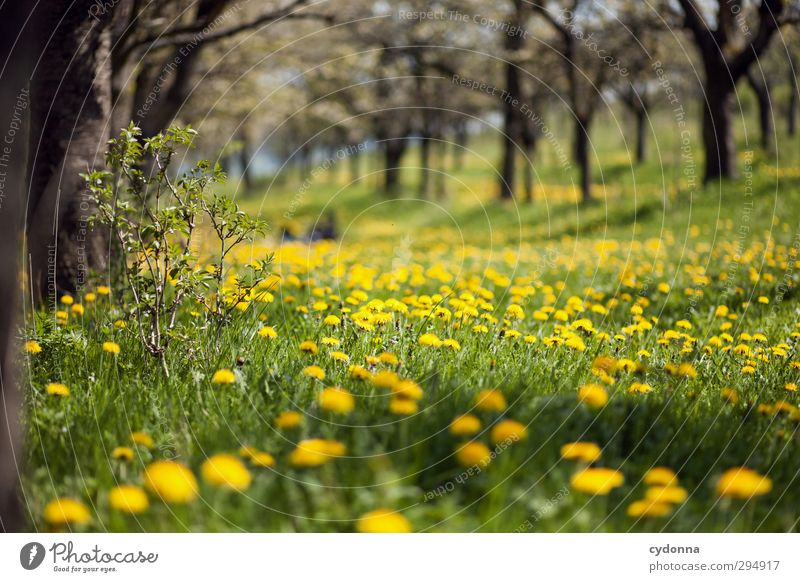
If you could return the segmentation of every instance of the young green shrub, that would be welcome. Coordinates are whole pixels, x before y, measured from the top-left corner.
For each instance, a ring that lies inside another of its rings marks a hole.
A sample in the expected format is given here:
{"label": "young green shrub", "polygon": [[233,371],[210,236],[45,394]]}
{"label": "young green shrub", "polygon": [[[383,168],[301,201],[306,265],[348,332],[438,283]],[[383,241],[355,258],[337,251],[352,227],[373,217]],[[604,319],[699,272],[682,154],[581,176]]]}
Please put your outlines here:
{"label": "young green shrub", "polygon": [[[176,323],[181,306],[190,298],[204,306],[219,329],[232,318],[237,304],[246,299],[267,276],[270,258],[247,265],[232,289],[224,288],[230,253],[236,246],[265,233],[266,223],[241,211],[233,201],[210,190],[213,185],[223,182],[226,178],[219,166],[203,161],[176,179],[171,179],[169,170],[179,149],[191,147],[197,132],[190,128],[171,127],[163,133],[143,140],[140,128],[131,123],[117,138],[110,140],[105,169],[82,175],[98,211],[92,222],[108,227],[117,249],[120,285],[125,289],[124,305],[135,322],[139,338],[146,351],[160,360],[164,373],[169,376],[166,353],[175,332]],[[192,247],[199,220],[208,218],[217,243],[213,269],[200,269]]]}

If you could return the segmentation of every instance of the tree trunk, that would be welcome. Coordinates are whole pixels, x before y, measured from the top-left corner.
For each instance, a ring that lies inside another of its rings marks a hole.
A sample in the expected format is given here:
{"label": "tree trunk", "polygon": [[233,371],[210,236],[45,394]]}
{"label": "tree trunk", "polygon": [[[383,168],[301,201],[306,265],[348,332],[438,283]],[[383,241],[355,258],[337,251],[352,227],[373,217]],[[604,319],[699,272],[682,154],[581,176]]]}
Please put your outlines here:
{"label": "tree trunk", "polygon": [[463,169],[464,154],[468,146],[468,135],[466,122],[457,122],[455,129],[455,141],[453,149],[453,163],[452,167],[454,171],[459,171]]}
{"label": "tree trunk", "polygon": [[84,284],[90,270],[99,270],[105,267],[106,239],[101,229],[90,230],[87,223],[94,210],[85,195],[84,180],[78,175],[102,164],[109,133],[111,102],[111,24],[113,9],[94,16],[90,10],[95,4],[94,0],[59,0],[48,3],[48,9],[37,21],[37,35],[49,39],[41,55],[41,63],[31,80],[31,124],[32,148],[30,196],[27,217],[27,240],[33,296],[39,301],[46,300],[55,305],[58,293],[78,291]]}
{"label": "tree trunk", "polygon": [[531,123],[527,123],[525,129],[523,141],[525,155],[524,182],[526,198],[533,203],[534,197],[534,175],[533,160],[535,155],[537,139],[536,129]]}
{"label": "tree trunk", "polygon": [[444,140],[440,139],[437,146],[438,154],[438,165],[439,171],[437,172],[436,189],[436,198],[442,200],[446,198],[447,194],[447,182],[448,178],[447,167],[448,149],[447,144]]}
{"label": "tree trunk", "polygon": [[[505,70],[505,93],[502,97],[504,113],[504,146],[502,166],[500,180],[500,198],[509,199],[514,196],[516,180],[516,160],[518,144],[522,142],[525,136],[525,126],[526,122],[520,111],[522,93],[518,67],[513,58],[515,54],[522,49],[524,42],[524,35],[514,34],[506,34],[504,46],[508,54]],[[521,0],[513,0],[514,11],[511,22],[518,30],[523,30],[528,13],[528,6]]]}
{"label": "tree trunk", "polygon": [[384,145],[385,151],[385,166],[384,170],[385,176],[384,188],[386,192],[391,195],[395,195],[399,189],[400,183],[400,166],[401,160],[407,146],[406,138],[393,138],[386,141]]}
{"label": "tree trunk", "polygon": [[351,144],[350,149],[350,154],[349,158],[350,164],[350,181],[354,183],[358,181],[360,177],[360,155],[359,144]]}
{"label": "tree trunk", "polygon": [[766,79],[759,79],[752,69],[747,71],[747,80],[757,99],[759,119],[760,135],[761,146],[766,150],[771,150],[773,134],[771,99],[770,88]]}
{"label": "tree trunk", "polygon": [[506,66],[506,94],[503,100],[504,118],[503,157],[500,180],[500,198],[509,199],[513,198],[515,189],[517,147],[523,134],[523,121],[518,113],[519,102],[515,105],[514,100],[518,100],[520,96],[520,86],[518,69],[514,64],[509,62]]}
{"label": "tree trunk", "polygon": [[576,163],[579,166],[582,201],[586,202],[590,200],[592,196],[591,187],[591,162],[589,152],[590,137],[589,134],[591,121],[591,117],[582,117],[576,115],[574,131],[575,131],[575,150],[574,154]]}
{"label": "tree trunk", "polygon": [[430,182],[431,160],[431,137],[428,131],[426,130],[422,133],[420,145],[420,178],[418,196],[423,199],[428,199],[430,196]]}
{"label": "tree trunk", "polygon": [[636,126],[636,164],[639,165],[645,162],[646,158],[647,121],[647,111],[646,107],[642,105],[635,110]]}
{"label": "tree trunk", "polygon": [[24,516],[19,497],[19,475],[24,457],[22,449],[22,436],[18,422],[21,405],[21,396],[17,380],[15,340],[16,317],[20,302],[18,277],[22,221],[22,203],[26,190],[30,119],[29,114],[31,98],[28,81],[41,45],[31,34],[30,23],[25,23],[35,6],[20,2],[10,2],[0,8],[0,48],[8,60],[0,78],[0,131],[2,142],[0,149],[0,262],[0,304],[4,307],[0,312],[0,533],[21,531],[24,526]]}
{"label": "tree trunk", "polygon": [[787,108],[787,131],[789,136],[795,136],[797,132],[798,98],[798,92],[800,89],[798,86],[797,72],[793,55],[788,54],[788,77],[790,90]]}
{"label": "tree trunk", "polygon": [[[732,100],[733,94],[724,79],[709,78],[704,91],[705,99],[704,104],[702,129],[706,163],[704,183],[720,178],[732,178],[736,176],[735,147],[732,124]],[[720,71],[722,76],[726,75],[726,71]]]}
{"label": "tree trunk", "polygon": [[239,162],[241,169],[241,181],[243,184],[246,192],[250,192],[253,187],[253,183],[251,169],[251,158],[248,141],[242,137],[241,142],[241,147],[238,153],[239,155]]}
{"label": "tree trunk", "polygon": [[[203,35],[199,35],[190,43],[179,46],[167,54],[165,58],[154,62],[153,58],[144,58],[136,83],[135,93],[132,103],[130,118],[141,127],[144,138],[154,136],[168,127],[178,114],[190,95],[192,79],[199,62],[202,50],[205,46]],[[198,22],[210,22],[222,13],[229,2],[217,0],[198,0],[194,20]],[[119,73],[123,75],[129,74],[120,66]],[[115,85],[120,84],[115,80]]]}

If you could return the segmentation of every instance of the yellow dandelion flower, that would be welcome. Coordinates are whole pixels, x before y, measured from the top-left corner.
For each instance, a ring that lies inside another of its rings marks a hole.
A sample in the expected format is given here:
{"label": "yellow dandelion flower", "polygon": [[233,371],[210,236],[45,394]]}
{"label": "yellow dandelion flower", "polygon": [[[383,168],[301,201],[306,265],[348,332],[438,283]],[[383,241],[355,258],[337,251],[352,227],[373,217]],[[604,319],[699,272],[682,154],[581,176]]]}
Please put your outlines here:
{"label": "yellow dandelion flower", "polygon": [[213,486],[225,488],[240,492],[249,488],[252,480],[252,476],[240,459],[232,455],[224,453],[214,455],[206,460],[201,467],[201,473],[205,482]]}
{"label": "yellow dandelion flower", "polygon": [[42,348],[38,342],[31,340],[25,342],[24,349],[27,353],[32,354],[37,354],[42,352]]}
{"label": "yellow dandelion flower", "polygon": [[677,477],[675,473],[672,469],[665,467],[653,467],[646,472],[643,479],[643,482],[648,485],[654,485],[669,486],[677,483]]}
{"label": "yellow dandelion flower", "polygon": [[278,429],[292,429],[298,427],[302,422],[304,417],[301,413],[294,411],[284,411],[275,418],[275,424]]}
{"label": "yellow dandelion flower", "polygon": [[521,423],[510,419],[506,419],[499,422],[492,427],[490,439],[494,444],[513,442],[524,440],[528,435],[527,427]]}
{"label": "yellow dandelion flower", "polygon": [[137,444],[145,447],[149,449],[153,448],[154,442],[151,436],[144,432],[139,431],[131,433],[130,437],[131,441]]}
{"label": "yellow dandelion flower", "polygon": [[378,361],[386,365],[395,366],[399,365],[399,360],[396,355],[389,352],[382,352],[378,357]]}
{"label": "yellow dandelion flower", "polygon": [[487,390],[482,390],[475,396],[475,407],[479,410],[486,412],[503,412],[507,407],[507,403],[503,393],[496,389],[485,389]]}
{"label": "yellow dandelion flower", "polygon": [[118,446],[113,449],[111,455],[113,459],[121,460],[127,462],[133,460],[134,456],[134,452],[132,448],[124,446]]}
{"label": "yellow dandelion flower", "polygon": [[426,333],[419,337],[418,343],[421,345],[426,346],[437,348],[442,345],[442,341],[435,335],[431,333]]}
{"label": "yellow dandelion flower", "polygon": [[631,394],[645,394],[650,392],[654,389],[648,384],[644,383],[633,382],[627,391]]}
{"label": "yellow dandelion flower", "polygon": [[258,335],[263,338],[274,339],[278,337],[277,331],[271,326],[265,326],[258,330]]}
{"label": "yellow dandelion flower", "polygon": [[651,486],[646,492],[645,498],[654,502],[675,504],[682,503],[688,498],[688,492],[683,487],[672,485],[660,486]]}
{"label": "yellow dandelion flower", "polygon": [[43,517],[48,524],[55,527],[62,527],[68,525],[83,525],[87,523],[91,520],[91,515],[87,506],[80,501],[72,498],[61,497],[51,501],[44,507]]}
{"label": "yellow dandelion flower", "polygon": [[732,404],[737,404],[739,401],[739,397],[738,393],[735,389],[729,388],[723,388],[721,391],[721,396],[728,402]]}
{"label": "yellow dandelion flower", "polygon": [[302,373],[304,376],[319,380],[324,380],[326,375],[324,370],[321,367],[314,365],[307,367],[303,369]]}
{"label": "yellow dandelion flower", "polygon": [[561,457],[567,460],[579,460],[588,463],[592,463],[600,459],[602,453],[600,448],[596,443],[590,442],[572,442],[566,444],[561,447],[560,452]]}
{"label": "yellow dandelion flower", "polygon": [[460,465],[465,467],[480,466],[482,467],[488,465],[491,461],[491,452],[486,445],[478,441],[470,441],[462,444],[457,447],[455,453],[456,460]]}
{"label": "yellow dandelion flower", "polygon": [[409,521],[399,513],[389,509],[381,508],[366,513],[359,518],[357,525],[357,530],[361,533],[409,533],[413,530]]}
{"label": "yellow dandelion flower", "polygon": [[418,412],[418,405],[416,401],[408,398],[393,397],[389,403],[389,410],[391,414],[402,416],[408,416]]}
{"label": "yellow dandelion flower", "polygon": [[179,504],[191,502],[198,496],[198,482],[190,469],[181,463],[167,460],[159,460],[145,467],[144,476],[145,488],[165,502]]}
{"label": "yellow dandelion flower", "polygon": [[116,355],[120,353],[120,345],[114,342],[107,341],[102,344],[102,348],[104,352],[109,353],[113,355]]}
{"label": "yellow dandelion flower", "polygon": [[455,418],[451,423],[449,430],[452,435],[457,436],[471,436],[479,432],[481,428],[481,421],[476,416],[469,414],[465,414]]}
{"label": "yellow dandelion flower", "polygon": [[671,513],[672,507],[668,504],[647,499],[632,502],[627,508],[626,513],[629,517],[635,518],[646,517],[651,517],[658,518],[667,516]]}
{"label": "yellow dandelion flower", "polygon": [[753,470],[746,467],[735,467],[727,470],[723,473],[718,482],[716,488],[717,494],[722,497],[730,497],[742,499],[747,499],[756,496],[763,495],[770,492],[772,488],[772,481],[768,477],[764,476]]}
{"label": "yellow dandelion flower", "polygon": [[612,489],[621,486],[624,482],[624,476],[618,471],[607,468],[588,468],[580,471],[572,476],[570,482],[571,487],[577,491],[593,495],[608,495]]}
{"label": "yellow dandelion flower", "polygon": [[350,377],[357,380],[365,380],[370,379],[371,373],[365,368],[361,366],[357,365],[351,365],[348,370]]}
{"label": "yellow dandelion flower", "polygon": [[299,350],[303,353],[314,355],[318,353],[318,347],[316,343],[310,340],[302,341],[299,346]]}
{"label": "yellow dandelion flower", "polygon": [[461,350],[461,346],[459,342],[453,339],[445,339],[442,343],[443,346],[451,349],[454,351],[459,351]]}
{"label": "yellow dandelion flower", "polygon": [[383,370],[376,373],[371,376],[371,381],[373,385],[379,388],[392,390],[400,381],[399,376],[394,372],[386,370]]}
{"label": "yellow dandelion flower", "polygon": [[336,414],[345,415],[351,413],[355,406],[355,400],[352,394],[348,391],[342,388],[336,387],[332,387],[323,389],[319,396],[319,403],[321,408],[326,411]]}
{"label": "yellow dandelion flower", "polygon": [[276,463],[274,457],[269,453],[260,451],[256,451],[249,457],[252,465],[263,468],[270,468],[274,467]]}
{"label": "yellow dandelion flower", "polygon": [[47,394],[52,395],[63,397],[66,397],[70,395],[70,390],[65,384],[61,383],[49,383],[46,387]]}
{"label": "yellow dandelion flower", "polygon": [[232,384],[236,382],[236,377],[233,371],[227,368],[223,368],[216,371],[213,375],[211,380],[213,384]]}
{"label": "yellow dandelion flower", "polygon": [[337,456],[341,456],[345,454],[346,450],[342,444],[334,441],[315,438],[300,441],[296,447],[289,455],[289,463],[298,468],[311,467],[316,467],[325,464]]}
{"label": "yellow dandelion flower", "polygon": [[405,379],[407,380],[402,380],[394,384],[391,389],[396,397],[416,401],[421,400],[424,394],[422,387],[416,381]]}
{"label": "yellow dandelion flower", "polygon": [[606,405],[609,399],[608,393],[603,387],[598,384],[587,384],[578,389],[578,399],[593,408],[600,408]]}
{"label": "yellow dandelion flower", "polygon": [[144,491],[140,487],[124,484],[113,488],[109,493],[109,504],[112,508],[126,513],[135,514],[141,513],[147,510],[149,506],[149,501]]}

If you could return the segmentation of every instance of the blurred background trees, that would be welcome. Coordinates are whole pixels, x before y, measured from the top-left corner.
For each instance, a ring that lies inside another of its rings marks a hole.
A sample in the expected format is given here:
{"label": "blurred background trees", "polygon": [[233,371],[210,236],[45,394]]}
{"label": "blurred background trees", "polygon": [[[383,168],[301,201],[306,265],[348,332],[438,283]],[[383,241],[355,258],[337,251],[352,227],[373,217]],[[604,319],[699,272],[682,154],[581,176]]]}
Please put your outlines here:
{"label": "blurred background trees", "polygon": [[[53,2],[47,10],[33,10],[27,26],[45,66],[37,67],[31,78],[31,132],[38,137],[29,164],[27,272],[32,276],[33,296],[41,301],[81,285],[87,273],[105,268],[103,233],[84,228],[88,209],[77,174],[96,166],[109,135],[133,120],[148,137],[175,121],[194,124],[204,135],[202,155],[216,157],[237,182],[237,193],[246,194],[289,179],[299,186],[326,159],[353,183],[367,181],[379,196],[444,199],[452,188],[447,174],[471,154],[470,143],[495,142],[496,198],[536,201],[537,165],[559,163],[584,203],[596,197],[598,156],[591,139],[599,117],[612,124],[631,150],[631,164],[646,163],[653,111],[665,112],[679,141],[683,119],[689,114],[700,120],[705,182],[735,176],[737,120],[754,124],[746,138],[766,151],[774,150],[774,129],[794,135],[797,122],[797,2],[788,0],[662,0],[653,7],[631,0],[505,0],[496,3],[407,0],[396,3],[362,0],[346,2],[200,0],[81,2]],[[54,269],[48,267],[49,252],[57,246]],[[754,115],[736,116],[736,105]]]}

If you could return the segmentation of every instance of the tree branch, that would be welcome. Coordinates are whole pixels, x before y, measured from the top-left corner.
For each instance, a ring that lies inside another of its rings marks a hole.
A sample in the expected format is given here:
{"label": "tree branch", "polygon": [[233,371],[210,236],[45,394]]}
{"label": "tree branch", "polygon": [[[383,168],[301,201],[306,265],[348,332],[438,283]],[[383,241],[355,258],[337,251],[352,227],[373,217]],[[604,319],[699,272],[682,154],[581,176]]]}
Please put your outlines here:
{"label": "tree branch", "polygon": [[313,13],[296,13],[296,11],[308,3],[308,0],[293,0],[289,5],[260,15],[249,21],[204,33],[205,30],[224,14],[224,12],[214,18],[205,19],[195,24],[176,28],[159,34],[154,33],[132,44],[128,51],[129,52],[147,45],[150,50],[168,46],[174,46],[196,42],[210,42],[233,36],[240,33],[260,26],[267,23],[285,19],[318,19],[328,21],[334,21],[331,16]]}

